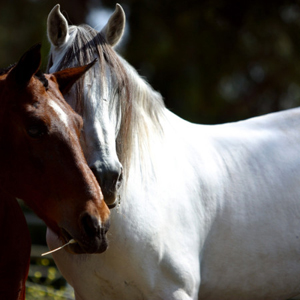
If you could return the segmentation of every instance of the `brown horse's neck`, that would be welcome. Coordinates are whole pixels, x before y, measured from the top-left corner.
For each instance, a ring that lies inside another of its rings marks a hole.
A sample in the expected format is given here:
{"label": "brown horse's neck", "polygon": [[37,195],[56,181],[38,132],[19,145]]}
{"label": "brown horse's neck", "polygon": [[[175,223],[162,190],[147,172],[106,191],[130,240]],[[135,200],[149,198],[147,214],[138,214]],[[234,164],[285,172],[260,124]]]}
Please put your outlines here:
{"label": "brown horse's neck", "polygon": [[3,130],[7,129],[7,126],[5,126],[5,121],[6,117],[7,109],[8,102],[6,98],[7,98],[7,89],[3,80],[1,80],[5,75],[3,77],[3,74],[0,78],[0,147],[2,147],[2,142],[3,134],[6,132]]}
{"label": "brown horse's neck", "polygon": [[19,205],[15,199],[7,194],[0,188],[0,239],[2,242],[0,261],[0,299],[8,299],[25,300],[25,284],[28,274],[30,258],[31,241],[26,221]]}
{"label": "brown horse's neck", "polygon": [[[2,189],[9,193],[10,190],[14,190],[15,181],[11,177],[10,173],[11,175],[10,169],[11,171],[12,166],[9,165],[9,162],[11,162],[11,157],[9,157],[13,154],[11,153],[12,149],[10,149],[9,145],[10,144],[6,142],[6,140],[3,133],[2,135],[0,131],[0,189]],[[0,121],[0,128],[1,126],[1,119]]]}

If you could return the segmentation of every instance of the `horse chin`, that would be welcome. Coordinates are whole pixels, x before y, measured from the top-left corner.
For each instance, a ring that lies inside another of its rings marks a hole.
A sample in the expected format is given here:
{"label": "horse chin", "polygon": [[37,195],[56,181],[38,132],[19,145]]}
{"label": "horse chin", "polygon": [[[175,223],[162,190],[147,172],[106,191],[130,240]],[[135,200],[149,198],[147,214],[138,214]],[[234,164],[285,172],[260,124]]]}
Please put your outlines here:
{"label": "horse chin", "polygon": [[118,200],[118,191],[112,192],[111,191],[107,192],[103,190],[102,189],[104,200],[109,209],[111,209],[117,206],[119,201]]}
{"label": "horse chin", "polygon": [[69,244],[65,249],[68,252],[72,254],[91,254],[102,253],[106,251],[108,247],[108,243],[106,235],[106,231],[104,234],[104,232],[99,236],[94,237],[92,238],[84,237],[76,238],[71,236],[66,230],[62,229],[62,236],[61,238],[65,244],[66,243],[68,242],[72,239],[76,239],[76,243]]}
{"label": "horse chin", "polygon": [[74,244],[70,244],[66,249],[69,253],[74,254],[98,254],[102,253],[106,251],[108,247],[108,245],[106,237],[99,239],[99,241],[92,243],[94,244],[85,245],[78,242]]}

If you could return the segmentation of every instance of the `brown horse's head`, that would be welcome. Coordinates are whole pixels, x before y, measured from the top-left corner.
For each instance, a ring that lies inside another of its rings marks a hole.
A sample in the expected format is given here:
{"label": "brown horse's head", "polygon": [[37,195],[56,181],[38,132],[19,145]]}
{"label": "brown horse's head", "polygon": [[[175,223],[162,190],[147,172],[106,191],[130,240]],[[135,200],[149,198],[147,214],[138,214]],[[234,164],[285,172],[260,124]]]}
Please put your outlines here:
{"label": "brown horse's head", "polygon": [[40,45],[37,45],[24,54],[17,64],[3,72],[0,76],[0,187],[15,197],[23,199],[64,242],[74,239],[78,242],[69,246],[69,250],[75,253],[100,253],[107,249],[106,235],[109,219],[109,210],[105,203],[99,186],[93,174],[87,165],[79,141],[83,122],[80,116],[76,114],[64,100],[62,94],[67,93],[74,82],[90,68],[92,64],[86,66],[70,69],[47,75],[42,74],[38,71],[41,63]]}

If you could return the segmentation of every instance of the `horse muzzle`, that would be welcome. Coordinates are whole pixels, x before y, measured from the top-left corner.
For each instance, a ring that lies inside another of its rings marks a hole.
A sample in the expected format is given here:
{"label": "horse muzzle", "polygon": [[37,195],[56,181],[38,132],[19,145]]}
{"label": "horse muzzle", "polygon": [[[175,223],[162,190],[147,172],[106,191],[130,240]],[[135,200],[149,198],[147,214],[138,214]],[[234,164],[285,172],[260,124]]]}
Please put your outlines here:
{"label": "horse muzzle", "polygon": [[100,224],[97,218],[93,216],[88,213],[83,213],[80,217],[80,229],[78,233],[71,234],[67,229],[61,229],[62,236],[64,241],[67,242],[73,239],[77,242],[66,246],[67,251],[74,254],[86,254],[101,253],[105,251],[108,247],[108,243],[106,234],[109,228],[109,219],[104,224]]}
{"label": "horse muzzle", "polygon": [[123,180],[123,169],[121,163],[116,163],[113,165],[104,167],[104,164],[98,161],[96,161],[90,168],[95,176],[101,188],[104,198],[105,202],[110,209],[115,207],[118,202],[117,198],[119,189]]}

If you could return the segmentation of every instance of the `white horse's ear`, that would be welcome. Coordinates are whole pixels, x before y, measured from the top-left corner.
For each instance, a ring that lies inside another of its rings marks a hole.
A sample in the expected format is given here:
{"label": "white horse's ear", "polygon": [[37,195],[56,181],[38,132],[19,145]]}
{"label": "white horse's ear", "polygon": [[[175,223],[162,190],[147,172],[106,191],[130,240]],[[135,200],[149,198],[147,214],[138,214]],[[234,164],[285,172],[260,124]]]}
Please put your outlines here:
{"label": "white horse's ear", "polygon": [[109,44],[113,47],[117,45],[123,35],[125,27],[126,19],[124,11],[120,4],[116,4],[116,7],[114,13],[112,14],[104,28],[101,31],[105,38],[108,43]]}
{"label": "white horse's ear", "polygon": [[60,46],[65,43],[69,36],[68,29],[68,23],[66,19],[60,11],[60,6],[58,3],[51,11],[48,16],[47,23],[47,33],[49,41],[55,46],[59,47]]}

